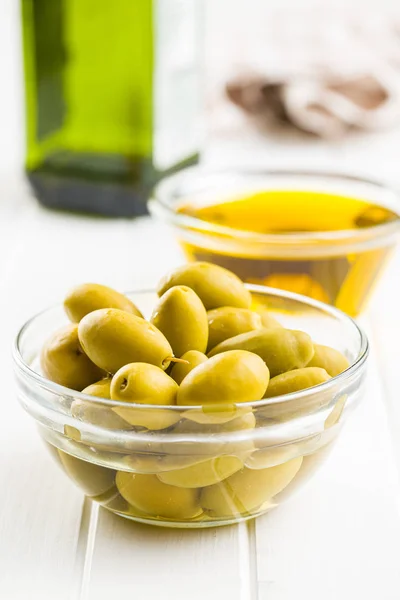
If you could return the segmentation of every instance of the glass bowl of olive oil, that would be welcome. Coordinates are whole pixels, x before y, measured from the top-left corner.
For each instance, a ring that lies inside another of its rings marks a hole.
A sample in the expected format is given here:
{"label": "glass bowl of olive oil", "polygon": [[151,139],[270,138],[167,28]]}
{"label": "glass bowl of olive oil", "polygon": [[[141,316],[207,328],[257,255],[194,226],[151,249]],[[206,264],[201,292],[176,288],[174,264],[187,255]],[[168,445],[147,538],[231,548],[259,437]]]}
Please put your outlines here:
{"label": "glass bowl of olive oil", "polygon": [[182,170],[158,184],[149,203],[150,212],[172,225],[188,260],[212,262],[234,271],[244,281],[299,293],[335,306],[354,317],[364,309],[372,291],[400,237],[400,197],[396,192],[377,182],[337,173],[274,170],[270,171],[212,171],[199,167]]}

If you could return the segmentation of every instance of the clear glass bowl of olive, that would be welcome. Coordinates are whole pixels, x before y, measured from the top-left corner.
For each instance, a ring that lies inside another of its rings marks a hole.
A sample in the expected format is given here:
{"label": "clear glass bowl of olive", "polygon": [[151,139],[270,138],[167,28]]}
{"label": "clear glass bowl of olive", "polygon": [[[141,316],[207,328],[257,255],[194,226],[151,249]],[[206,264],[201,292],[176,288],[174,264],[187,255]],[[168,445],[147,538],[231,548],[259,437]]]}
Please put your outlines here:
{"label": "clear glass bowl of olive", "polygon": [[190,263],[172,272],[161,281],[156,291],[121,294],[100,284],[79,285],[68,294],[63,304],[36,315],[22,327],[15,341],[14,356],[19,402],[35,420],[41,436],[62,468],[83,493],[107,509],[126,518],[154,525],[189,528],[227,525],[258,516],[278,506],[313,474],[330,450],[348,416],[361,398],[368,354],[368,340],[355,322],[339,310],[304,296],[256,285],[244,285],[237,276],[218,266],[205,263]]}

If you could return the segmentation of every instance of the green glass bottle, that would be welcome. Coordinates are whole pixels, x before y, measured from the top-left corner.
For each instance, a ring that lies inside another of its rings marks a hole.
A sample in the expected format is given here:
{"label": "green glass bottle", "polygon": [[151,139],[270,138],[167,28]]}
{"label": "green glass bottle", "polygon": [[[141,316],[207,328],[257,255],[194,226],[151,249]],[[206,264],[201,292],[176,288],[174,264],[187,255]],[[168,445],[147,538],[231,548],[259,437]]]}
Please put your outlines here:
{"label": "green glass bottle", "polygon": [[199,148],[199,119],[201,99],[200,76],[201,0],[21,0],[22,4],[27,141],[26,172],[36,195],[43,204],[55,208],[124,216],[143,214],[146,210],[146,197],[153,183],[163,175],[197,160]]}

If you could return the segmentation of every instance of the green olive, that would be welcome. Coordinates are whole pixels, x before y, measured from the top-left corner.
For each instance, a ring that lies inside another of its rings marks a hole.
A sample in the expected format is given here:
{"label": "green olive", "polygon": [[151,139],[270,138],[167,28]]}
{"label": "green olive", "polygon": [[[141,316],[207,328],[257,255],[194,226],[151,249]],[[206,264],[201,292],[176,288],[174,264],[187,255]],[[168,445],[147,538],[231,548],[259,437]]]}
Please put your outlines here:
{"label": "green olive", "polygon": [[216,309],[211,310],[207,312],[208,319],[209,335],[207,352],[225,340],[240,334],[259,329],[262,327],[261,318],[259,314],[248,309],[243,309],[232,307],[221,307]]}
{"label": "green olive", "polygon": [[302,457],[297,457],[283,464],[265,469],[254,470],[245,467],[221,483],[203,489],[200,498],[201,507],[214,517],[227,517],[239,514],[249,514],[266,503],[271,503],[272,499],[288,485],[300,469],[302,462]]}
{"label": "green olive", "polygon": [[267,309],[261,308],[256,308],[254,312],[258,313],[261,319],[262,327],[267,329],[272,328],[281,328],[283,327],[271,314]]}
{"label": "green olive", "polygon": [[63,451],[58,450],[61,462],[66,472],[75,484],[81,488],[86,495],[93,498],[105,493],[113,487],[115,482],[115,471],[111,469],[100,466],[75,457]]}
{"label": "green olive", "polygon": [[78,338],[78,326],[75,324],[69,324],[55,332],[46,342],[43,347],[41,354],[41,366],[43,373],[47,378],[56,383],[74,390],[80,391],[101,378],[104,373],[88,357],[83,350],[80,342]]}
{"label": "green olive", "polygon": [[164,369],[168,367],[173,354],[172,349],[166,338],[154,325],[135,315],[116,309],[101,309],[90,313],[83,318],[78,327],[79,339],[86,353],[95,364],[109,373],[115,373],[126,364],[137,362],[144,362],[152,364]]}
{"label": "green olive", "polygon": [[[103,404],[79,399],[75,399],[71,405],[71,415],[83,422],[87,422],[102,427],[114,430],[125,429],[129,428],[127,422],[114,413],[111,408]],[[110,389],[111,383],[111,379],[107,378],[93,384],[82,390],[82,393],[94,396],[98,398],[111,399],[111,393]]]}
{"label": "green olive", "polygon": [[207,313],[201,300],[193,290],[185,286],[176,286],[169,289],[163,294],[154,310],[151,321],[164,335],[169,342],[175,355],[179,357],[191,350],[196,350],[203,353],[206,351],[208,338],[208,326]]}
{"label": "green olive", "polygon": [[197,488],[209,486],[217,483],[225,479],[241,469],[243,465],[242,461],[237,456],[221,456],[203,461],[196,464],[179,469],[168,471],[158,474],[158,478],[166,484],[178,486],[184,488]]}
{"label": "green olive", "polygon": [[270,382],[265,394],[265,398],[269,398],[291,393],[295,392],[316,386],[329,380],[331,378],[324,369],[315,367],[306,367],[286,372],[271,378]]}
{"label": "green olive", "polygon": [[177,487],[163,483],[156,475],[141,474],[119,471],[116,477],[116,483],[120,493],[130,505],[146,513],[150,516],[174,520],[183,520],[195,518],[201,514],[202,510],[199,505],[198,498],[198,491],[195,489]]}
{"label": "green olive", "polygon": [[140,317],[142,317],[141,313],[131,300],[124,295],[106,286],[98,284],[87,283],[77,286],[71,290],[64,300],[64,308],[70,320],[79,323],[82,318],[91,312],[100,309],[113,308],[122,310]]}
{"label": "green olive", "polygon": [[312,367],[319,367],[325,369],[331,377],[335,377],[349,367],[349,361],[342,353],[335,349],[324,345],[314,344],[314,356],[307,366]]}
{"label": "green olive", "polygon": [[282,328],[274,328],[270,329],[262,329],[242,334],[226,340],[214,348],[209,354],[210,358],[227,351],[238,350],[245,350],[256,354],[264,360],[270,371],[271,377],[275,376],[290,370],[300,368],[305,366],[309,363],[313,356],[314,350],[312,341],[309,335],[301,331],[290,330]]}
{"label": "green olive", "polygon": [[196,367],[201,364],[207,361],[208,359],[206,355],[196,350],[190,350],[181,356],[181,359],[188,362],[180,362],[173,365],[171,372],[171,377],[175,380],[178,385],[180,385],[185,377]]}
{"label": "green olive", "polygon": [[[142,404],[164,406],[170,406],[175,404],[178,387],[177,383],[161,369],[153,365],[145,363],[133,363],[124,366],[114,375],[111,385],[111,399],[117,401],[132,404]],[[114,412],[132,425],[144,427],[153,430],[164,429],[176,423],[180,418],[180,412],[166,409],[161,409],[129,407],[125,408],[119,406],[112,408]]]}
{"label": "green olive", "polygon": [[234,350],[229,352],[225,352],[216,356],[192,370],[183,381],[179,389],[177,397],[177,404],[182,406],[197,405],[206,405],[218,408],[221,405],[231,405],[244,402],[256,401],[262,398],[268,385],[269,379],[269,372],[263,360],[255,354],[241,350]]}
{"label": "green olive", "polygon": [[200,298],[207,310],[224,306],[228,306],[242,308],[249,308],[251,303],[251,295],[239,278],[231,272],[219,266],[205,262],[196,262],[181,267],[175,270],[160,281],[158,288],[158,295],[160,296],[173,286],[183,285],[193,289]]}

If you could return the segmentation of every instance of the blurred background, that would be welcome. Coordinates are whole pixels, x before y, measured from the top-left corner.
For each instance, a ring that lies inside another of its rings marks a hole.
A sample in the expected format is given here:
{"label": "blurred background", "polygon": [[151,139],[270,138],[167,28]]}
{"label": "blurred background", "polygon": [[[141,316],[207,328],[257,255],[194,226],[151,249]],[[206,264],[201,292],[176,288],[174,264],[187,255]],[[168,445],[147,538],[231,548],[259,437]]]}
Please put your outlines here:
{"label": "blurred background", "polygon": [[[352,3],[322,0],[273,1],[249,0],[203,0],[206,8],[205,33],[206,66],[204,84],[208,144],[205,160],[230,163],[237,150],[232,144],[239,140],[241,156],[253,161],[256,153],[259,161],[279,162],[284,154],[286,161],[307,162],[310,147],[320,146],[318,159],[321,163],[334,160],[346,164],[351,154],[352,167],[367,171],[371,168],[390,178],[396,177],[396,143],[400,109],[400,11],[391,0],[372,0]],[[20,14],[20,3],[13,0],[2,0],[0,10],[0,74],[3,82],[0,100],[0,172],[4,178],[20,172],[24,157],[24,127],[23,90]],[[228,138],[231,143],[223,149],[214,143]],[[314,105],[307,107],[305,97]],[[254,152],[255,143],[260,154]]]}

